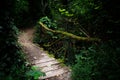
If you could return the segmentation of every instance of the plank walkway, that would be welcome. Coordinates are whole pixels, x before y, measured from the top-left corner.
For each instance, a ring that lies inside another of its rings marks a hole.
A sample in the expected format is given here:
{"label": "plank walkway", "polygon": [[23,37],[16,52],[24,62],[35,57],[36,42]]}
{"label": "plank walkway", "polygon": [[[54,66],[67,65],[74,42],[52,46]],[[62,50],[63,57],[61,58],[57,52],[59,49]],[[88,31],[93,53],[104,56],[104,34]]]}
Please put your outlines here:
{"label": "plank walkway", "polygon": [[64,66],[62,66],[60,62],[58,62],[55,58],[49,57],[46,51],[45,51],[37,45],[33,43],[32,42],[33,34],[34,30],[32,29],[28,29],[24,30],[20,35],[19,38],[19,40],[18,40],[21,45],[22,45],[23,49],[23,50],[26,54],[26,57],[30,64],[34,66],[36,66],[42,70],[44,73],[45,71],[46,76],[43,76],[38,79],[41,80],[71,80],[70,75],[70,69],[68,67]]}

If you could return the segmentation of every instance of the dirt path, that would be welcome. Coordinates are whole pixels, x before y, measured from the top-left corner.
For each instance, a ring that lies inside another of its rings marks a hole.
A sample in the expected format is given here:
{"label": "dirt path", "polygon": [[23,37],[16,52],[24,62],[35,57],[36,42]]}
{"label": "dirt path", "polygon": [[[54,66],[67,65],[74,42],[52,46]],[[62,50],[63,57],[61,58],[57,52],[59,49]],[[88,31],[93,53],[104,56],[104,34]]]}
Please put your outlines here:
{"label": "dirt path", "polygon": [[56,60],[55,59],[48,56],[45,51],[38,46],[32,42],[34,30],[31,28],[29,29],[27,29],[23,31],[22,32],[19,37],[19,40],[18,40],[21,45],[22,45],[23,49],[23,50],[26,54],[26,57],[27,59],[30,63],[31,64],[38,67],[44,72],[45,72],[46,76],[42,77],[41,76],[39,80],[71,80],[70,77],[70,70],[69,68],[65,66],[61,66],[61,63]]}

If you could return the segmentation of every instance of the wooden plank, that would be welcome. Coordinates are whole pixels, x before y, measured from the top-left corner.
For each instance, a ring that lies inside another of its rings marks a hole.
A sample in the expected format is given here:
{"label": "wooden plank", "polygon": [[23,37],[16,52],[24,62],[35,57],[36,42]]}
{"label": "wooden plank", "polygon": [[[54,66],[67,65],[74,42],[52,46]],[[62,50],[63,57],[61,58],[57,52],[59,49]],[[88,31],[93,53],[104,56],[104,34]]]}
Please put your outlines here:
{"label": "wooden plank", "polygon": [[53,61],[41,63],[42,64],[36,64],[35,66],[42,68],[43,67],[50,66],[61,63],[55,60],[53,60]]}
{"label": "wooden plank", "polygon": [[33,65],[38,64],[39,64],[51,61],[56,60],[53,58],[43,58],[39,60],[34,60],[36,61],[32,62]]}
{"label": "wooden plank", "polygon": [[63,68],[55,70],[54,71],[46,72],[46,76],[43,76],[38,79],[40,80],[45,79],[57,76],[59,76],[67,72],[70,72],[66,69]]}
{"label": "wooden plank", "polygon": [[43,66],[42,71],[46,73],[47,72],[53,71],[58,69],[62,68],[59,64],[57,65],[53,65],[49,67],[44,67]]}

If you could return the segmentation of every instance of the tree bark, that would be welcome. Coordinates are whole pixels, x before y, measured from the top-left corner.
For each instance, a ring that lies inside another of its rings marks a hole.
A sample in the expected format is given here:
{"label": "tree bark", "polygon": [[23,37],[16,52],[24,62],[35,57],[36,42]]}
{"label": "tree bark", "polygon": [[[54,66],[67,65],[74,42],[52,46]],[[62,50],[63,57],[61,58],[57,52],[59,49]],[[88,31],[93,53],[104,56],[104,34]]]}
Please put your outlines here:
{"label": "tree bark", "polygon": [[41,22],[39,22],[40,26],[46,30],[54,33],[58,33],[71,38],[76,39],[80,41],[95,41],[100,42],[102,40],[98,38],[83,37],[79,36],[78,36],[71,33],[70,33],[63,31],[57,30],[53,30],[49,28]]}

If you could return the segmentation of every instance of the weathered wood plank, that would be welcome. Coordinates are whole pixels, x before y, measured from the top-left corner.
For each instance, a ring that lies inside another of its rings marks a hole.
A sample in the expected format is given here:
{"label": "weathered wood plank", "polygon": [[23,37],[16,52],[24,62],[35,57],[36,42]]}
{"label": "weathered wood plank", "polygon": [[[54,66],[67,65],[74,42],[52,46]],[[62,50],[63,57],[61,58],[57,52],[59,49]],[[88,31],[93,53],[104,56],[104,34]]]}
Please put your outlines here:
{"label": "weathered wood plank", "polygon": [[61,63],[55,60],[52,61],[39,64],[34,65],[41,68],[48,66],[46,67],[49,67],[53,65]]}
{"label": "weathered wood plank", "polygon": [[48,78],[55,77],[59,76],[67,72],[68,72],[68,70],[63,68],[55,70],[54,71],[46,72],[46,76],[38,78],[40,79],[40,80]]}

